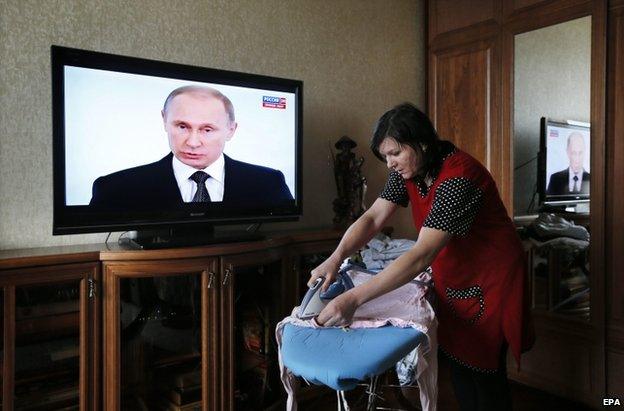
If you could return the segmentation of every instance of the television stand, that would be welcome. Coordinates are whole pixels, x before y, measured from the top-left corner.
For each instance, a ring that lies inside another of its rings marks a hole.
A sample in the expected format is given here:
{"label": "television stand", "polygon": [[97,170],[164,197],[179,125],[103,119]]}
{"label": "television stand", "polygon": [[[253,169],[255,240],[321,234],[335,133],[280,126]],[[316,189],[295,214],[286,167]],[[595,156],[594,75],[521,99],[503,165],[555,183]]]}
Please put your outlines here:
{"label": "television stand", "polygon": [[243,242],[263,240],[264,235],[258,232],[238,231],[234,231],[216,232],[213,226],[202,226],[202,227],[166,229],[156,230],[145,230],[137,231],[137,238],[127,238],[121,244],[133,249],[153,249],[176,248],[197,246],[221,243]]}
{"label": "television stand", "polygon": [[590,214],[590,202],[582,202],[584,203],[570,204],[546,204],[539,208],[539,212],[555,213],[576,214]]}

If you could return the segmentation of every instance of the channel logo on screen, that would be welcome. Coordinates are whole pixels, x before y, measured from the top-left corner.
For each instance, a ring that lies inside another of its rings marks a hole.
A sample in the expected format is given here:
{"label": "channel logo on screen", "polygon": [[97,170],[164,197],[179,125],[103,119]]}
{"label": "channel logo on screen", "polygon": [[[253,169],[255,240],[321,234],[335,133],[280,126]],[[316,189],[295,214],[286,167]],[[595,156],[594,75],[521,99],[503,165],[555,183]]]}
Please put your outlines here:
{"label": "channel logo on screen", "polygon": [[286,107],[286,98],[277,97],[271,96],[263,96],[262,102],[262,106],[268,108],[272,108],[285,109]]}

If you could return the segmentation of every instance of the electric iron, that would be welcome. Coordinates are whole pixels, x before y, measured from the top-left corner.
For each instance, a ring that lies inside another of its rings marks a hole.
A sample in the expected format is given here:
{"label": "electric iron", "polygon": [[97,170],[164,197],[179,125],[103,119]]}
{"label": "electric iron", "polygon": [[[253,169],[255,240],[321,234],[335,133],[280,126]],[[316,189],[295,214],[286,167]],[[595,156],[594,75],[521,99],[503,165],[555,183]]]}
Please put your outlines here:
{"label": "electric iron", "polygon": [[298,314],[296,315],[301,319],[309,319],[317,316],[322,310],[332,299],[354,287],[354,285],[351,279],[344,269],[339,271],[335,281],[323,292],[321,287],[325,279],[324,277],[318,277],[314,284],[306,293],[300,305]]}

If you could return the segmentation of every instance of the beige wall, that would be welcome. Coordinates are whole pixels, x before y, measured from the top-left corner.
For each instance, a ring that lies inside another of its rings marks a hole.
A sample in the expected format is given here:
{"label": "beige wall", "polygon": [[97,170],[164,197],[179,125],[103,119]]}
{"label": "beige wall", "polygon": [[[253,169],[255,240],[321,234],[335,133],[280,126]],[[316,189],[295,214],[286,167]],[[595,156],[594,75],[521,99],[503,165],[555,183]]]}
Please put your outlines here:
{"label": "beige wall", "polygon": [[[549,117],[562,120],[566,119],[589,122],[590,118],[591,16],[578,19],[515,36],[514,79],[514,166],[518,167],[535,157],[539,151],[540,133],[540,117]],[[514,215],[525,215],[533,194],[537,176],[537,162],[534,160],[514,172]],[[534,207],[537,207],[538,199],[536,195]]]}
{"label": "beige wall", "polygon": [[[332,204],[335,192],[327,145],[346,133],[359,143],[358,152],[365,155],[364,173],[369,181],[368,204],[373,200],[383,184],[385,176],[384,166],[368,153],[367,142],[374,122],[382,112],[394,104],[407,100],[423,107],[425,99],[423,1],[401,0],[278,1],[141,0],[137,1],[103,0],[1,0],[0,5],[0,199],[0,249],[65,244],[102,242],[106,234],[52,236],[52,216],[51,91],[49,46],[53,44],[167,61],[304,80],[304,217],[297,223],[267,224],[264,229],[330,226],[333,217]],[[394,226],[405,226],[407,215],[404,211],[394,222]]]}

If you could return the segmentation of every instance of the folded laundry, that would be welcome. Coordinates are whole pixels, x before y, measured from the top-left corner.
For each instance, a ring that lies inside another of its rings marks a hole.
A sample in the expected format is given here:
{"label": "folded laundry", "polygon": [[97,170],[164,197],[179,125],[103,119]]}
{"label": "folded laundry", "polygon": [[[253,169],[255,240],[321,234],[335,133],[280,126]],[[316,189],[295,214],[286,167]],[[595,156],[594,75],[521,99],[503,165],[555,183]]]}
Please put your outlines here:
{"label": "folded laundry", "polygon": [[360,252],[362,256],[363,261],[368,269],[383,269],[395,259],[414,246],[415,241],[404,239],[393,239],[383,234],[379,234],[370,240],[365,249]]}

